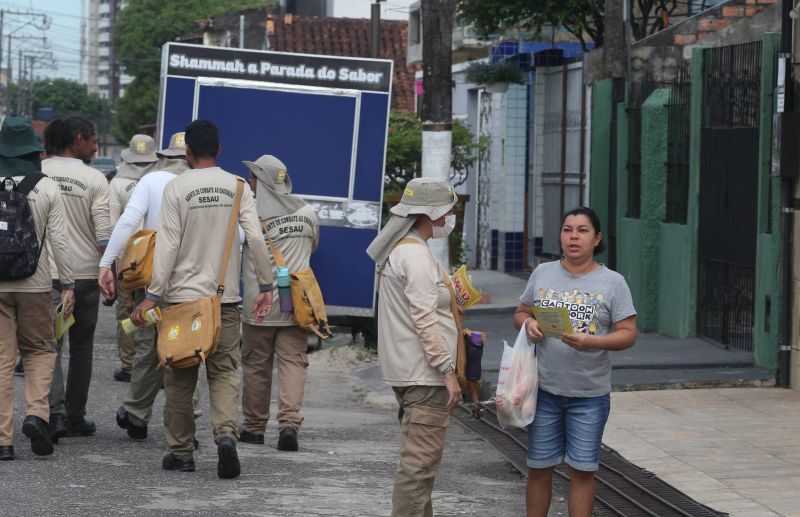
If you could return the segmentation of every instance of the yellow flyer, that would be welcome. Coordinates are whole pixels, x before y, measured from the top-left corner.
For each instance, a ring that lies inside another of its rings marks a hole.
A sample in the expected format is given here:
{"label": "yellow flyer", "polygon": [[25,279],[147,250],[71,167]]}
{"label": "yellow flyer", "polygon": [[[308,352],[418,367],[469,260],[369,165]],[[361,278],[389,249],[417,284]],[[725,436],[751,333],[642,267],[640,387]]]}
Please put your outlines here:
{"label": "yellow flyer", "polygon": [[63,314],[63,302],[56,307],[55,326],[55,338],[60,339],[67,330],[75,323],[75,319],[72,313],[69,318],[65,320]]}
{"label": "yellow flyer", "polygon": [[456,295],[456,302],[465,309],[476,303],[480,300],[480,292],[472,286],[467,272],[466,265],[462,265],[451,277],[452,284]]}
{"label": "yellow flyer", "polygon": [[532,307],[532,312],[538,323],[540,331],[546,336],[559,338],[562,334],[573,334],[574,332],[567,308],[563,307]]}

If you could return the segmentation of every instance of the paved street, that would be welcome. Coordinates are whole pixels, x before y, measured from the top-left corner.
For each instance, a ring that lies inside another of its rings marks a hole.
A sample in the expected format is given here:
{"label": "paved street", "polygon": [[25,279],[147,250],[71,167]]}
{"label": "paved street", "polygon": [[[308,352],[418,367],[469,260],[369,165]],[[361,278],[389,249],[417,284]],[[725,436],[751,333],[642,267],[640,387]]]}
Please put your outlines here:
{"label": "paved street", "polygon": [[[148,440],[135,443],[116,427],[113,416],[127,385],[111,381],[111,374],[117,363],[113,342],[113,316],[110,310],[103,307],[96,339],[94,373],[88,409],[99,430],[92,438],[63,438],[51,457],[35,458],[19,428],[23,419],[22,378],[16,378],[15,447],[17,460],[0,463],[0,498],[3,515],[169,515],[354,516],[389,515],[392,482],[399,446],[396,406],[389,396],[374,396],[368,403],[364,385],[349,372],[375,360],[361,349],[340,346],[312,354],[304,425],[298,454],[276,451],[277,432],[274,422],[269,423],[266,446],[239,445],[239,453],[242,463],[242,477],[230,482],[216,478],[216,452],[209,425],[207,389],[204,383],[201,404],[204,414],[198,420],[198,436],[202,448],[196,456],[197,473],[164,472],[159,466],[166,447],[161,430],[163,397],[158,397]],[[491,447],[453,422],[448,432],[447,445],[434,493],[434,508],[437,515],[472,515],[517,516],[524,514],[524,479]],[[552,515],[559,515],[559,510],[556,503]]]}

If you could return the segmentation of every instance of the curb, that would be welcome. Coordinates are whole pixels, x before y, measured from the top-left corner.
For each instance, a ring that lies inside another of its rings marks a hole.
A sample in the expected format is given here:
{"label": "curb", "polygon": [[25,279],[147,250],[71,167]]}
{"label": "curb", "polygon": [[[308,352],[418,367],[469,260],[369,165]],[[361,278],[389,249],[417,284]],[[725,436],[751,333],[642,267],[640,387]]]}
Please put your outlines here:
{"label": "curb", "polygon": [[465,317],[469,317],[471,315],[484,315],[513,314],[517,307],[517,305],[502,305],[504,306],[487,304],[485,305],[476,305],[471,307],[466,310]]}

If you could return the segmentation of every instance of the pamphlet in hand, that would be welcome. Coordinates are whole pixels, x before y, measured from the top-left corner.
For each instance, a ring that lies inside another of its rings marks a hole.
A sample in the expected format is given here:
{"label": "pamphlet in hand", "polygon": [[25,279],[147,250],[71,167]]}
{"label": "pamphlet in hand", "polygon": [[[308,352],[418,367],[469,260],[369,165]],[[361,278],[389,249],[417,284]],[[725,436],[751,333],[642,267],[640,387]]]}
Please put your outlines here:
{"label": "pamphlet in hand", "polygon": [[574,332],[567,308],[563,307],[532,307],[533,314],[538,323],[540,331],[546,336],[559,338],[563,334],[573,334]]}
{"label": "pamphlet in hand", "polygon": [[65,320],[63,312],[63,301],[56,307],[55,324],[55,338],[60,339],[63,335],[75,322],[74,314],[70,314],[69,318]]}

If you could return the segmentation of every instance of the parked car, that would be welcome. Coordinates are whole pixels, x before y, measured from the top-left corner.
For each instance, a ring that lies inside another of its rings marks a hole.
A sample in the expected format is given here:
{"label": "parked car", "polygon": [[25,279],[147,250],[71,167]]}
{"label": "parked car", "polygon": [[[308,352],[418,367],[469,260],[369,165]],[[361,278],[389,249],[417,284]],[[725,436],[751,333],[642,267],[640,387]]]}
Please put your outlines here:
{"label": "parked car", "polygon": [[99,156],[92,159],[91,166],[100,171],[105,175],[106,179],[110,181],[115,175],[117,171],[116,163],[113,158],[109,157],[101,157]]}

